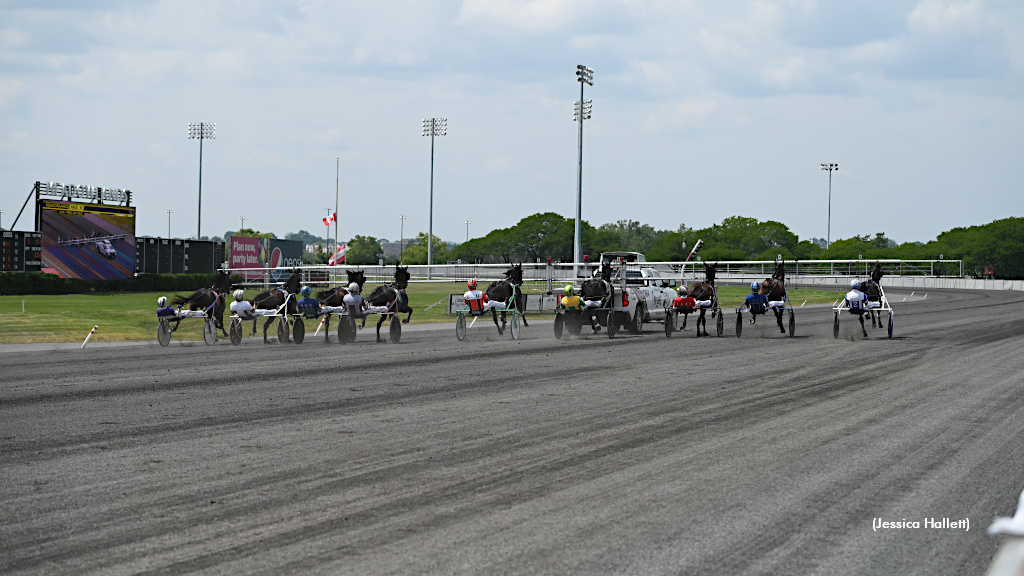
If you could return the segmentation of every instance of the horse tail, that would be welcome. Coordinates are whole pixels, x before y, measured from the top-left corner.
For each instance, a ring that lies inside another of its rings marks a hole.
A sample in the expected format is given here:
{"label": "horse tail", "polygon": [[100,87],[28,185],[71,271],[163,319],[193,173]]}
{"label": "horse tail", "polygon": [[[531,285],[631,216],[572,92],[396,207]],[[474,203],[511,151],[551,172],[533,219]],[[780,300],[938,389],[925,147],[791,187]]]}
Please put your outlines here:
{"label": "horse tail", "polygon": [[169,302],[173,305],[182,305],[186,304],[190,301],[190,297],[185,296],[176,294],[172,298]]}

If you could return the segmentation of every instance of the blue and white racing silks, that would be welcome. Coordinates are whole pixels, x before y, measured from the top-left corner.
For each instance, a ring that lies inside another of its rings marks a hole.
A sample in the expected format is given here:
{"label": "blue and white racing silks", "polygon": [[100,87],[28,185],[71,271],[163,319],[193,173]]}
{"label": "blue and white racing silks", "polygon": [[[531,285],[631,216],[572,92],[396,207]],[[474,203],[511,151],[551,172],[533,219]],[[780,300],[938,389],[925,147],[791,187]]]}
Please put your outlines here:
{"label": "blue and white racing silks", "polygon": [[867,296],[862,292],[858,290],[852,290],[846,294],[845,299],[850,310],[865,310],[867,307]]}

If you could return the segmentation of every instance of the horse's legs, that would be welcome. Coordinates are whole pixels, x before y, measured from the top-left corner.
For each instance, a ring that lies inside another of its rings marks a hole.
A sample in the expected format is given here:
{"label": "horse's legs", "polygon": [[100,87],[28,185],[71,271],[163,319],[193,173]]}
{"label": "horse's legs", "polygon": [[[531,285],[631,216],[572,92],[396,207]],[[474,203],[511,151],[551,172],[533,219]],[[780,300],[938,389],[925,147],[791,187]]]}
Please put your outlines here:
{"label": "horse's legs", "polygon": [[503,334],[503,328],[498,322],[498,316],[497,311],[492,309],[492,311],[491,309],[493,321],[498,330],[500,336],[501,335]]}
{"label": "horse's legs", "polygon": [[267,332],[270,325],[276,317],[274,316],[269,316],[263,328],[263,337],[265,345],[270,343],[267,337]]}
{"label": "horse's legs", "polygon": [[[376,326],[376,340],[378,343],[383,342],[380,336],[380,331],[381,327],[385,320],[388,316],[382,313],[378,322]],[[365,322],[365,316],[364,319]]]}
{"label": "horse's legs", "polygon": [[866,331],[864,320],[864,314],[860,314],[858,315],[863,334],[864,337],[867,337],[868,335]]}
{"label": "horse's legs", "polygon": [[257,320],[254,318],[252,321],[252,328],[249,337],[251,338],[255,336],[257,331]]}
{"label": "horse's legs", "polygon": [[780,328],[781,333],[785,334],[785,328],[783,325],[783,311],[779,308],[775,308],[775,315],[777,319],[777,324]]}
{"label": "horse's legs", "polygon": [[524,328],[529,326],[525,315],[526,305],[526,295],[521,293],[520,292],[520,296],[516,299],[520,302],[517,304],[517,308],[519,308],[519,314],[521,318]]}
{"label": "horse's legs", "polygon": [[681,329],[685,330],[689,313],[683,313],[683,322],[682,327]]}
{"label": "horse's legs", "polygon": [[327,313],[325,317],[324,323],[325,335],[325,343],[330,343],[330,322],[331,314]]}
{"label": "horse's legs", "polygon": [[411,319],[411,317],[413,310],[408,304],[407,298],[404,302],[400,300],[400,304],[398,308],[398,312],[407,312],[408,314],[407,318],[401,321],[407,325]]}
{"label": "horse's legs", "polygon": [[701,308],[697,323],[697,335],[701,337],[701,325],[705,329],[703,330],[703,336],[707,336],[706,323],[706,310]]}

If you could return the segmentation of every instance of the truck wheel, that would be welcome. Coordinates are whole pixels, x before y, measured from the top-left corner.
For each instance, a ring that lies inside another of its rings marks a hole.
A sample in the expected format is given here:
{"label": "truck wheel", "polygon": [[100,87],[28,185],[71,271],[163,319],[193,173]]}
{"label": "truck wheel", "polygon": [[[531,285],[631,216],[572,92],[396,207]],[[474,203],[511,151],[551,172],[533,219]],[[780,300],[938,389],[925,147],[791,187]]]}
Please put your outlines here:
{"label": "truck wheel", "polygon": [[638,304],[635,309],[633,317],[630,324],[629,331],[634,334],[641,335],[642,328],[644,311],[642,305]]}

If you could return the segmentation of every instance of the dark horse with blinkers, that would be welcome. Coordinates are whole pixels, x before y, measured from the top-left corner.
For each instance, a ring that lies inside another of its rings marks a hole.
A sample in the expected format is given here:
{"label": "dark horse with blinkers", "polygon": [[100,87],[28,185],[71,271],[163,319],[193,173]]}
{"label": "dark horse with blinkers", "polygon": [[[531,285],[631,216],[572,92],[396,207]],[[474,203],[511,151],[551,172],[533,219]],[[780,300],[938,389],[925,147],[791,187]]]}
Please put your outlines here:
{"label": "dark horse with blinkers", "polygon": [[[346,270],[348,281],[345,285],[318,292],[317,299],[321,306],[343,306],[343,299],[348,293],[347,286],[354,282],[362,288],[366,281],[365,274],[362,270]],[[328,314],[324,320],[325,338],[325,342],[330,342],[330,314]]]}
{"label": "dark horse with blinkers", "polygon": [[[601,302],[600,308],[611,307],[607,301],[612,292],[611,280],[612,268],[610,262],[603,262],[599,270],[595,270],[595,274],[589,279],[583,282],[580,292],[581,298],[585,301],[597,301]],[[594,333],[598,333],[601,328],[599,321],[594,311],[585,308],[584,313],[589,321]]]}
{"label": "dark horse with blinkers", "polygon": [[[213,285],[209,288],[201,288],[188,297],[176,295],[171,300],[172,305],[186,306],[190,310],[204,310],[213,304],[213,315],[216,327],[220,329],[226,338],[228,335],[223,326],[223,315],[225,308],[225,299],[232,289],[230,275],[222,270],[218,270],[213,277]],[[178,327],[177,322],[172,331]]]}
{"label": "dark horse with blinkers", "polygon": [[[515,294],[515,306],[523,321],[523,326],[528,327],[525,314],[526,295],[522,293],[521,288],[523,281],[522,264],[516,264],[504,272],[505,278],[490,284],[485,292],[488,300],[508,303],[510,298]],[[503,334],[506,324],[506,311],[501,311],[501,322],[499,326],[497,311],[492,309],[493,320],[499,331],[499,335]]]}
{"label": "dark horse with blinkers", "polygon": [[[410,321],[413,310],[409,305],[409,300],[406,291],[411,275],[408,271],[408,267],[401,267],[397,265],[394,276],[394,282],[389,282],[375,288],[366,299],[369,304],[375,306],[388,306],[390,311],[396,313],[408,313],[408,317],[401,322],[406,324]],[[382,313],[376,327],[378,343],[384,341],[380,336],[380,328],[388,316]],[[364,315],[362,323],[364,326],[366,321]]]}
{"label": "dark horse with blinkers", "polygon": [[[251,300],[252,305],[257,309],[266,309],[275,310],[281,307],[287,299],[288,304],[285,312],[289,315],[298,314],[297,303],[297,298],[300,288],[300,268],[288,270],[289,276],[281,288],[276,288],[260,293]],[[263,332],[264,344],[271,344],[267,337],[267,331],[270,325],[277,317],[270,315],[264,325]],[[256,319],[253,319],[253,327],[249,337],[256,335]]]}
{"label": "dark horse with blinkers", "polygon": [[[884,274],[880,264],[877,261],[870,273],[870,280],[865,280],[860,283],[859,290],[865,294],[869,302],[879,302],[881,297],[880,281]],[[882,328],[881,314],[879,312],[876,319],[876,311],[873,309],[867,309],[871,319],[873,328]],[[863,315],[859,315],[865,337],[867,335],[863,325]]]}
{"label": "dark horse with blinkers", "polygon": [[[704,282],[698,282],[694,284],[687,293],[687,297],[693,298],[695,301],[706,300],[712,300],[712,306],[714,309],[712,313],[712,319],[719,313],[716,292],[714,286],[717,267],[717,263],[712,264],[704,263],[706,277]],[[696,336],[698,337],[702,336],[701,331],[703,325],[703,336],[707,336],[706,323],[706,308],[699,308],[699,316],[696,322],[697,331]],[[685,329],[688,315],[696,310],[690,310],[688,311],[680,311],[683,315],[683,324],[682,328]]]}
{"label": "dark horse with blinkers", "polygon": [[[771,278],[766,279],[761,283],[761,287],[759,293],[767,296],[769,301],[778,301],[786,298],[784,261],[778,261]],[[783,315],[783,309],[779,308],[772,308],[776,317],[778,326],[784,335],[786,332],[782,322]],[[756,319],[755,315],[752,319]]]}

